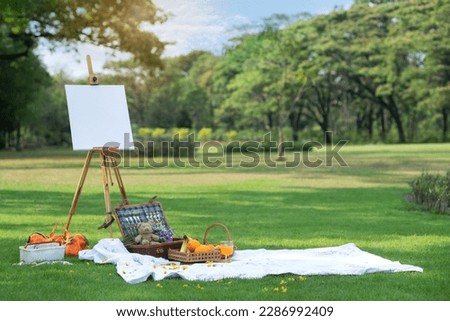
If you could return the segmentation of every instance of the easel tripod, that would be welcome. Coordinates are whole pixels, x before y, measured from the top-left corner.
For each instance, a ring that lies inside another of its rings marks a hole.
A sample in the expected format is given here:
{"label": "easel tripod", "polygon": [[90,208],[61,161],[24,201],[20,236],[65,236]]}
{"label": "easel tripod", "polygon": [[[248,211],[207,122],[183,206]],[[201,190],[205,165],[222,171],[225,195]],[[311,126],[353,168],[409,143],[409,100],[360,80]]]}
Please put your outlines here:
{"label": "easel tripod", "polygon": [[[66,230],[68,230],[72,217],[75,213],[78,202],[87,174],[90,164],[94,154],[95,153],[99,154],[101,161],[102,185],[103,183],[104,200],[106,213],[105,222],[98,228],[109,228],[111,238],[112,236],[112,229],[111,225],[114,221],[111,207],[110,188],[113,184],[112,175],[113,171],[120,191],[122,199],[122,205],[128,205],[128,201],[122,179],[120,174],[116,157],[118,148],[116,147],[97,147],[88,151],[84,164],[71,205],[66,225]],[[89,81],[90,85],[98,85],[98,78],[93,73],[91,60],[89,54],[86,59],[87,61],[89,76]]]}
{"label": "easel tripod", "polygon": [[72,217],[75,213],[78,202],[87,174],[92,158],[94,153],[98,153],[101,160],[101,168],[104,198],[106,213],[105,222],[99,228],[109,228],[111,238],[112,236],[112,232],[111,225],[114,221],[112,214],[110,194],[110,188],[113,184],[112,175],[111,171],[113,171],[121,194],[123,205],[128,205],[128,201],[123,182],[119,170],[115,154],[115,148],[94,148],[87,153],[82,171],[72,202],[69,212],[68,219],[66,225],[68,231]]}

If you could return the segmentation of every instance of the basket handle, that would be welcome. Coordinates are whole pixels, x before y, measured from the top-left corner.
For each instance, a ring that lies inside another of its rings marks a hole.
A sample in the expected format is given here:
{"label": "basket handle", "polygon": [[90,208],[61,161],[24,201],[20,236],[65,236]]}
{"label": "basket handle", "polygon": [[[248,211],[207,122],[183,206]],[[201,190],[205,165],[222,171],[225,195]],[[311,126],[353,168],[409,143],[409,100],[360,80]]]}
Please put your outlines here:
{"label": "basket handle", "polygon": [[207,237],[210,230],[215,227],[220,227],[224,229],[227,235],[229,241],[232,241],[232,238],[230,233],[228,229],[224,224],[220,223],[215,223],[211,225],[206,229],[203,240],[203,244],[207,244]]}
{"label": "basket handle", "polygon": [[50,240],[49,241],[45,241],[33,243],[29,243],[27,242],[24,246],[24,248],[26,248],[30,245],[37,245],[44,244],[57,243],[61,246],[62,245],[61,242]]}

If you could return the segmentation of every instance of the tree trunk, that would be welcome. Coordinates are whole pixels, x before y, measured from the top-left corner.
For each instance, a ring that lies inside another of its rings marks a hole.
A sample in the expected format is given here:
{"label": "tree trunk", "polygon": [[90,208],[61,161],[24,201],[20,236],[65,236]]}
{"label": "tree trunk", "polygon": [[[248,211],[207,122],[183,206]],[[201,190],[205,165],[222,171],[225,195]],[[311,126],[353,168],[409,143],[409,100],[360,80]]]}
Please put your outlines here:
{"label": "tree trunk", "polygon": [[21,150],[21,126],[19,125],[16,130],[15,149],[16,150],[18,151]]}
{"label": "tree trunk", "polygon": [[371,106],[370,105],[369,110],[367,117],[367,126],[368,136],[370,140],[372,140],[373,134],[373,107]]}
{"label": "tree trunk", "polygon": [[298,131],[300,130],[300,122],[301,114],[299,111],[298,113],[292,112],[291,114],[290,112],[289,119],[290,125],[293,131],[293,139],[296,143],[299,139]]}
{"label": "tree trunk", "polygon": [[274,127],[273,124],[274,123],[273,118],[273,113],[269,112],[268,114],[267,112],[268,128],[272,128]]}
{"label": "tree trunk", "polygon": [[322,114],[323,120],[320,125],[321,128],[324,133],[325,137],[325,145],[329,145],[332,144],[332,137],[331,132],[329,128],[329,116],[326,112]]}
{"label": "tree trunk", "polygon": [[332,138],[331,131],[327,130],[325,132],[324,130],[325,136],[325,145],[331,145],[332,143]]}
{"label": "tree trunk", "polygon": [[278,161],[282,161],[285,160],[283,142],[283,133],[281,125],[280,127],[279,125],[277,129],[278,131],[278,142],[277,155],[277,159]]}
{"label": "tree trunk", "polygon": [[398,131],[399,143],[406,143],[406,138],[401,117],[399,113],[398,108],[393,97],[389,95],[388,99],[388,103],[384,106],[389,110],[390,114],[393,119]]}
{"label": "tree trunk", "polygon": [[0,150],[4,149],[6,146],[6,132],[4,132],[0,131]]}
{"label": "tree trunk", "polygon": [[386,126],[385,122],[384,109],[381,107],[378,114],[379,120],[380,122],[381,138],[384,143],[386,140]]}
{"label": "tree trunk", "polygon": [[6,148],[8,148],[8,149],[12,147],[13,146],[12,142],[13,138],[12,131],[8,131],[7,134],[7,141]]}
{"label": "tree trunk", "polygon": [[442,132],[442,140],[443,142],[447,142],[448,140],[448,109],[444,107],[443,109],[442,107],[442,117],[443,121]]}

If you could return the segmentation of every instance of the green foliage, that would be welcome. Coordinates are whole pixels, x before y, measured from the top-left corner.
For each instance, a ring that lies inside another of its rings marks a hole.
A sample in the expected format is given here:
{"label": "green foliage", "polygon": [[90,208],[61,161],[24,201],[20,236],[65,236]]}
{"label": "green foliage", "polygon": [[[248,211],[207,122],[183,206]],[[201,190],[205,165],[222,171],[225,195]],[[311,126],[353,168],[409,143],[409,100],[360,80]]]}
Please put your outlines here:
{"label": "green foliage", "polygon": [[236,139],[238,136],[238,132],[235,130],[231,130],[226,133],[226,136],[228,141],[232,141]]}
{"label": "green foliage", "polygon": [[198,133],[197,136],[198,139],[203,142],[203,141],[207,141],[207,140],[211,139],[212,131],[212,129],[210,128],[201,128]]}
{"label": "green foliage", "polygon": [[0,106],[3,117],[0,121],[0,149],[7,147],[21,148],[25,146],[56,145],[64,145],[70,143],[68,135],[68,118],[64,100],[61,99],[62,85],[55,76],[59,88],[51,85],[48,75],[33,51],[40,39],[46,39],[50,46],[70,45],[80,43],[88,43],[130,53],[145,69],[163,67],[160,58],[165,45],[151,32],[142,27],[143,24],[163,23],[167,17],[149,0],[126,0],[118,1],[102,0],[93,2],[82,0],[71,1],[59,0],[48,0],[36,1],[32,0],[14,1],[0,0],[0,73],[2,77],[0,81]]}
{"label": "green foliage", "polygon": [[166,17],[151,1],[143,0],[124,0],[120,1],[100,0],[95,2],[83,0],[72,1],[58,0],[48,0],[40,1],[28,0],[11,2],[2,0],[0,6],[0,25],[2,30],[7,30],[0,39],[0,59],[12,60],[22,56],[26,56],[39,38],[44,38],[52,42],[74,43],[78,42],[89,43],[131,53],[138,60],[148,66],[161,66],[160,56],[164,48],[164,44],[151,32],[145,30],[141,25],[165,22]]}
{"label": "green foliage", "polygon": [[48,115],[46,110],[42,107],[53,107],[51,104],[47,106],[45,101],[51,97],[51,92],[47,91],[46,87],[50,85],[51,81],[50,77],[36,56],[30,54],[30,56],[17,59],[13,62],[0,60],[0,93],[0,109],[2,116],[0,119],[0,149],[5,147],[18,149],[22,148],[21,141],[23,132],[23,128],[27,128],[47,126],[48,125],[39,123],[45,117],[41,113]]}
{"label": "green foliage", "polygon": [[147,139],[151,136],[152,132],[152,129],[150,128],[139,128],[137,134],[141,139]]}
{"label": "green foliage", "polygon": [[129,62],[124,62],[120,64],[110,64],[109,66],[116,75],[108,78],[109,83],[123,83],[128,89],[128,99],[131,121],[141,127],[160,127],[168,129],[177,127],[181,128],[198,129],[211,126],[212,118],[212,99],[209,90],[212,65],[217,58],[208,52],[193,52],[187,55],[175,58],[163,59],[164,69],[149,73],[138,69],[134,72],[135,68],[124,77],[123,69],[127,70]]}
{"label": "green foliage", "polygon": [[186,140],[191,131],[190,130],[189,128],[172,128],[171,131],[174,137],[178,137],[181,140]]}
{"label": "green foliage", "polygon": [[71,136],[66,99],[64,91],[64,85],[70,82],[68,78],[63,72],[53,77],[53,81],[50,86],[46,86],[42,91],[38,97],[33,103],[31,113],[33,116],[33,122],[24,128],[28,128],[29,136],[23,135],[22,140],[22,145],[31,147],[54,146],[70,146],[71,142]]}
{"label": "green foliage", "polygon": [[430,210],[442,213],[450,213],[450,171],[447,175],[431,174],[427,172],[423,172],[420,177],[413,180],[410,184],[412,191],[411,195],[412,201],[425,207]]}
{"label": "green foliage", "polygon": [[[54,43],[89,42],[133,53],[133,59],[108,64],[109,73],[101,78],[103,84],[121,83],[126,86],[131,121],[138,128],[187,128],[192,131],[211,127],[216,139],[227,139],[226,132],[237,131],[239,140],[261,138],[260,132],[282,132],[287,126],[291,129],[286,139],[297,142],[320,139],[331,130],[342,139],[350,139],[354,142],[444,142],[450,140],[450,92],[449,88],[450,70],[449,24],[450,0],[412,1],[357,1],[347,10],[336,10],[326,15],[313,16],[307,15],[289,17],[281,15],[271,16],[233,40],[222,56],[216,56],[206,51],[194,51],[178,57],[159,59],[165,44],[138,26],[165,21],[166,17],[148,0],[100,1],[27,0],[23,1],[0,1],[0,61],[0,72],[5,75],[22,63],[18,59],[30,56],[38,38],[44,38]],[[9,97],[7,87],[0,87],[0,99],[6,102],[0,106],[10,113],[3,120],[0,148],[7,146],[16,136],[34,144],[68,144],[66,115],[60,89],[52,87],[52,92],[43,88],[23,95],[33,104],[18,103]],[[53,113],[58,119],[46,128],[35,129],[30,119],[45,123]],[[40,110],[45,100],[53,102],[46,111]],[[30,110],[38,111],[44,116],[36,118]],[[14,77],[25,79],[24,74],[17,73]],[[331,135],[325,135],[326,143],[330,143]],[[58,137],[57,128],[64,134]],[[56,76],[56,85],[61,86]]]}
{"label": "green foliage", "polygon": [[[287,120],[295,133],[315,124],[319,125],[323,133],[329,130],[348,132],[350,127],[356,127],[358,138],[377,139],[387,142],[394,136],[401,142],[430,140],[430,131],[441,131],[441,139],[445,141],[448,136],[448,104],[443,103],[448,98],[449,64],[443,53],[448,57],[449,49],[444,39],[448,38],[448,25],[444,17],[450,10],[450,2],[437,0],[428,2],[386,1],[373,2],[369,5],[357,3],[348,10],[338,10],[329,14],[306,19],[279,30],[275,24],[255,35],[245,35],[236,41],[236,45],[225,54],[224,65],[219,65],[217,76],[224,99],[217,112],[217,120],[229,128],[260,127],[275,127]],[[425,121],[431,114],[443,119],[436,125],[428,129]]]}
{"label": "green foliage", "polygon": [[145,157],[176,156],[187,156],[194,155],[196,146],[193,140],[193,136],[188,128],[172,128],[171,130],[167,130],[164,128],[156,127],[158,128],[140,128],[137,130],[137,134],[134,138],[135,144],[139,155]]}
{"label": "green foliage", "polygon": [[155,140],[161,139],[165,134],[166,132],[167,131],[163,128],[156,128],[152,130],[151,135]]}

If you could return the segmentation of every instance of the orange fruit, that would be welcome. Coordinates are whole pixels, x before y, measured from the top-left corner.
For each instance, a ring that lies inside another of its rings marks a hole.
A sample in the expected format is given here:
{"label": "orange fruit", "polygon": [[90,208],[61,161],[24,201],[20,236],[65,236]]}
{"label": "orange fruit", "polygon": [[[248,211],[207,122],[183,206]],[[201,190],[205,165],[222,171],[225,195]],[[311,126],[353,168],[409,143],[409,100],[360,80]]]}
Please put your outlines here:
{"label": "orange fruit", "polygon": [[198,240],[194,239],[190,239],[187,245],[188,249],[190,252],[194,252],[197,247],[200,246],[200,242]]}
{"label": "orange fruit", "polygon": [[196,253],[205,253],[211,251],[211,250],[210,246],[202,244],[202,245],[197,246],[194,251]]}

